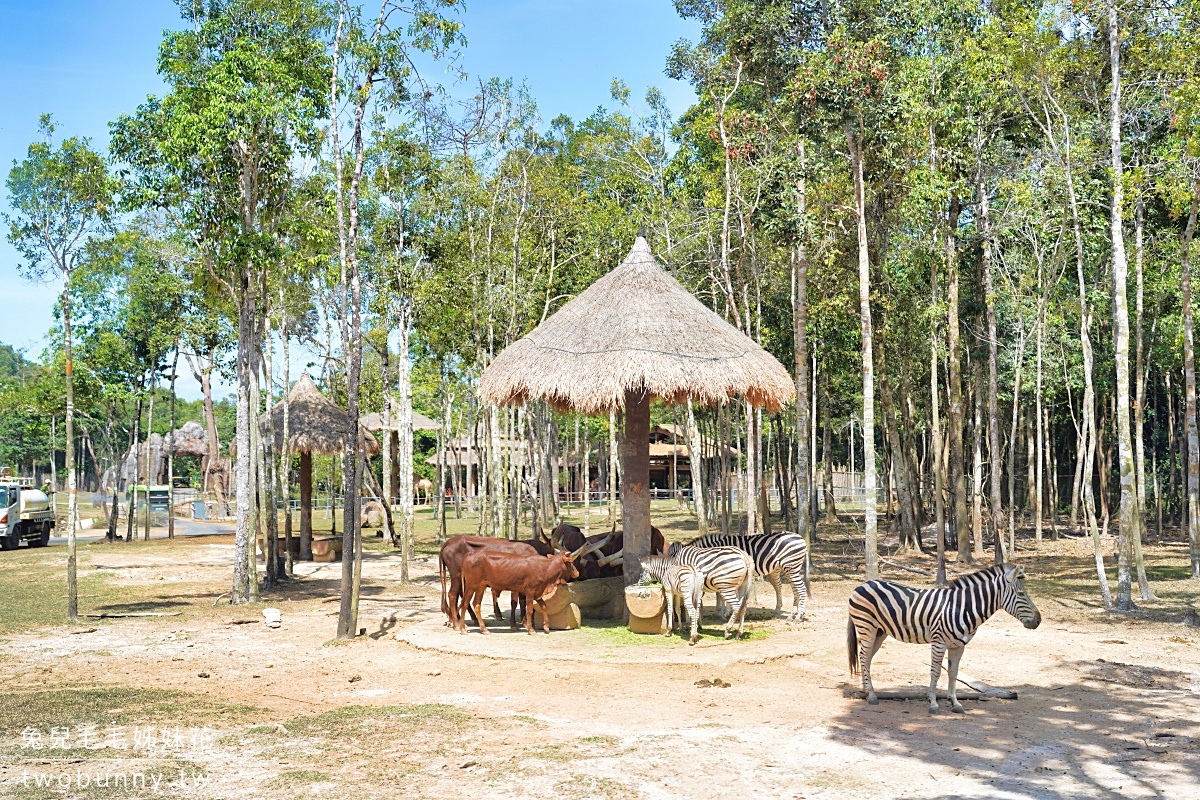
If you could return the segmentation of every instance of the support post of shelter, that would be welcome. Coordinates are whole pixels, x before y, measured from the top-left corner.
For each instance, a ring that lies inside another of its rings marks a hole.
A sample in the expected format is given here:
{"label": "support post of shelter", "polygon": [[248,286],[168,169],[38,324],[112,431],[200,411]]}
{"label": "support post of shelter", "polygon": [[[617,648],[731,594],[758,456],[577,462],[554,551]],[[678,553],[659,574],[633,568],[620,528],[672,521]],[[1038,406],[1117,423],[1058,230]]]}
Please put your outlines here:
{"label": "support post of shelter", "polygon": [[623,570],[627,585],[635,582],[641,575],[640,560],[650,553],[651,533],[649,471],[650,396],[644,389],[634,390],[625,391],[625,430],[619,449],[622,470],[621,482],[622,523],[624,539]]}
{"label": "support post of shelter", "polygon": [[300,498],[300,526],[299,559],[305,561],[312,561],[312,493],[313,485],[312,456],[311,452],[301,452],[299,468]]}

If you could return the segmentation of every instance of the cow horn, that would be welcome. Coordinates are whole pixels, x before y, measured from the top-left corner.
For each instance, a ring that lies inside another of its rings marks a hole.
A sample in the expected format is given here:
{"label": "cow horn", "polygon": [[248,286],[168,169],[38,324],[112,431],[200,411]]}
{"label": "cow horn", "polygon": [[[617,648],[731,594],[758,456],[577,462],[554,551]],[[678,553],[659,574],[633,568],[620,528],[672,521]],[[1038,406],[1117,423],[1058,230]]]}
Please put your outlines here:
{"label": "cow horn", "polygon": [[622,549],[610,555],[600,557],[598,560],[598,564],[602,567],[621,562],[623,558],[623,547]]}
{"label": "cow horn", "polygon": [[595,542],[586,543],[579,549],[573,552],[571,556],[572,560],[576,560],[589,553],[598,551],[610,541],[613,535],[611,532],[602,539]]}

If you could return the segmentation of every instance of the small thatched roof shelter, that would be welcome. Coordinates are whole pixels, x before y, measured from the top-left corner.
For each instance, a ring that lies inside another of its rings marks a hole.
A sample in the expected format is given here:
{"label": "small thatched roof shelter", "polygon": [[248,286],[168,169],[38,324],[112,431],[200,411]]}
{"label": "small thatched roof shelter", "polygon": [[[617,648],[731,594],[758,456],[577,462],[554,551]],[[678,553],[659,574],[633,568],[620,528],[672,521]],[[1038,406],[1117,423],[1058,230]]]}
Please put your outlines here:
{"label": "small thatched roof shelter", "polygon": [[[293,386],[288,396],[288,451],[295,453],[335,454],[342,452],[346,442],[346,432],[350,426],[350,419],[346,411],[327,399],[317,388],[308,373],[303,373]],[[282,400],[274,405],[271,411],[277,449],[282,445],[284,414],[284,404]],[[370,456],[379,452],[379,443],[373,435],[360,426],[363,447]]]}
{"label": "small thatched roof shelter", "polygon": [[741,395],[755,405],[775,411],[794,396],[794,382],[778,360],[699,301],[658,265],[645,239],[639,236],[625,260],[532,331],[498,355],[481,377],[479,392],[485,400],[505,405],[543,397],[558,408],[593,413],[624,407],[626,389],[643,388],[651,395],[675,404],[689,398],[703,405],[719,404]]}
{"label": "small thatched roof shelter", "polygon": [[624,261],[520,340],[502,351],[482,374],[478,391],[483,400],[507,406],[541,398],[560,408],[592,413],[624,408],[625,436],[620,448],[626,581],[638,578],[640,557],[650,553],[649,476],[650,402],[656,397],[675,404],[690,398],[702,404],[724,403],[740,395],[756,406],[777,410],[794,396],[794,380],[774,357],[699,301],[658,265],[645,239],[639,236]]}
{"label": "small thatched roof shelter", "polygon": [[[288,431],[287,448],[289,452],[300,454],[300,559],[311,560],[312,515],[312,454],[340,454],[347,441],[347,432],[351,425],[351,418],[347,412],[326,398],[317,388],[306,372],[301,374],[288,395]],[[279,401],[270,411],[277,450],[283,445],[284,401]],[[380,448],[377,439],[360,425],[361,444],[368,456],[378,453]]]}

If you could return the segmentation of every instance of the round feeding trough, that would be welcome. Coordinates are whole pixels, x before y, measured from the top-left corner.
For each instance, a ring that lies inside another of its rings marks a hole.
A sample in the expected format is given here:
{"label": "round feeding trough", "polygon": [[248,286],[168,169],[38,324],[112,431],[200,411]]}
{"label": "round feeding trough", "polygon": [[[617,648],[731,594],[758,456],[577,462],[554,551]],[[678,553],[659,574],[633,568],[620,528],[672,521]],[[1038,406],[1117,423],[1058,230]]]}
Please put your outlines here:
{"label": "round feeding trough", "polygon": [[658,634],[662,632],[665,597],[661,586],[647,585],[627,586],[624,591],[625,602],[629,612],[629,628],[631,632],[642,634]]}

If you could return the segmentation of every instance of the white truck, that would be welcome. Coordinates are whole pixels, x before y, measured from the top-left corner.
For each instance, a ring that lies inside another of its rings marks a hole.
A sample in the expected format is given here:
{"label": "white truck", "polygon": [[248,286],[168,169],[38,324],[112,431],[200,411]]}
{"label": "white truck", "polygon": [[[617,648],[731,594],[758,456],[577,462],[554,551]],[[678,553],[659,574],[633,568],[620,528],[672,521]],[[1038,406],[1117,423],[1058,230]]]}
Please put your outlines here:
{"label": "white truck", "polygon": [[41,547],[47,544],[52,530],[56,524],[54,511],[46,494],[30,485],[11,480],[0,480],[0,550],[14,550],[23,540],[33,547]]}

